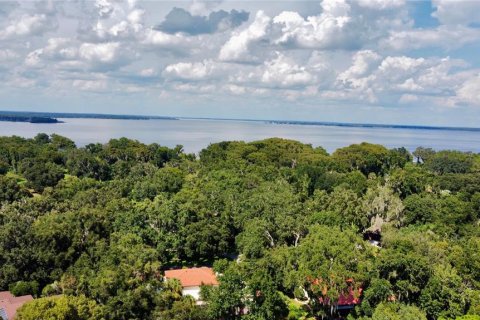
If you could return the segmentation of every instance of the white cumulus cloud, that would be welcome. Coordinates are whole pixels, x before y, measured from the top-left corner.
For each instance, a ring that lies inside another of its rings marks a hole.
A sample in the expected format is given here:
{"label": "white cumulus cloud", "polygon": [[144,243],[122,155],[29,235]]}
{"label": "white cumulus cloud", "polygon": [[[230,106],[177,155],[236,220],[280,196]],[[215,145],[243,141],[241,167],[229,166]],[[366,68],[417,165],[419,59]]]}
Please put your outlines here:
{"label": "white cumulus cloud", "polygon": [[436,8],[436,9],[432,15],[438,19],[441,23],[445,24],[449,24],[453,25],[458,24],[466,25],[472,23],[480,23],[480,1],[474,0],[432,0],[432,6]]}
{"label": "white cumulus cloud", "polygon": [[291,59],[280,53],[277,53],[277,58],[265,62],[265,69],[262,75],[261,80],[263,83],[269,86],[287,87],[304,86],[311,84],[315,80],[315,76],[306,70],[306,68],[297,64]]}
{"label": "white cumulus cloud", "polygon": [[460,101],[469,105],[477,107],[480,107],[480,75],[472,78],[464,82],[457,91],[457,96]]}
{"label": "white cumulus cloud", "polygon": [[219,55],[219,59],[225,61],[247,61],[253,59],[249,54],[249,48],[252,43],[261,39],[267,34],[267,29],[271,20],[263,11],[258,11],[252,24],[246,29],[240,32],[234,32],[233,36],[221,47]]}
{"label": "white cumulus cloud", "polygon": [[349,85],[353,87],[363,87],[365,83],[363,78],[369,75],[372,71],[375,68],[380,64],[381,56],[375,52],[371,50],[362,50],[355,53],[352,59],[352,64],[350,68],[340,74],[337,79],[346,85]]}
{"label": "white cumulus cloud", "polygon": [[310,16],[305,19],[296,12],[289,11],[283,12],[274,18],[273,22],[281,27],[282,34],[279,38],[275,40],[275,43],[290,46],[308,48],[330,49],[354,47],[358,45],[358,36],[355,31],[353,18],[350,15],[350,6],[344,1],[336,0],[322,1],[323,13],[318,16]]}
{"label": "white cumulus cloud", "polygon": [[401,7],[405,5],[405,0],[357,0],[358,4],[363,7],[366,7],[371,9],[378,10],[393,9]]}
{"label": "white cumulus cloud", "polygon": [[215,64],[211,61],[205,61],[201,62],[182,62],[170,65],[166,67],[163,73],[165,77],[173,79],[192,80],[198,80],[205,79],[213,74],[215,70]]}
{"label": "white cumulus cloud", "polygon": [[50,17],[44,14],[24,14],[19,17],[12,19],[6,27],[2,30],[0,30],[0,40],[10,39],[14,37],[22,37],[39,35],[45,32],[54,30],[57,26],[56,21]]}
{"label": "white cumulus cloud", "polygon": [[460,48],[466,44],[473,43],[480,40],[480,29],[476,28],[471,28],[459,25],[451,26],[443,25],[433,29],[412,29],[400,31],[392,31],[388,37],[382,40],[382,47],[395,50],[400,51],[433,47],[440,47],[449,49]]}

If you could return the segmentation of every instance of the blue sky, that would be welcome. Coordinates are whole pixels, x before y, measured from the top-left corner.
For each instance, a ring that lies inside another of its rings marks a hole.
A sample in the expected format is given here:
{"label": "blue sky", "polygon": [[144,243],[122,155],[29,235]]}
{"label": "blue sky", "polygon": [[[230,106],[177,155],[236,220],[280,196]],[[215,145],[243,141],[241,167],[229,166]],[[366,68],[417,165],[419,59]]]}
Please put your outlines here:
{"label": "blue sky", "polygon": [[0,1],[0,110],[83,112],[256,119],[282,119],[459,126],[480,126],[480,1],[434,0],[430,1],[379,0],[267,1],[118,1],[108,0],[86,1]]}

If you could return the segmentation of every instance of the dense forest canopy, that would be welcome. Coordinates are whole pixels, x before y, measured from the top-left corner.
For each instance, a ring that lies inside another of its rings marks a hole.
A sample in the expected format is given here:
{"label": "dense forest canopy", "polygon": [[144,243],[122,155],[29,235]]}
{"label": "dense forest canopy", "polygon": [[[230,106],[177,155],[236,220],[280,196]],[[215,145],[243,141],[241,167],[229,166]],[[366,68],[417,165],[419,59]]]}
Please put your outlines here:
{"label": "dense forest canopy", "polygon": [[[154,144],[148,145],[124,138],[78,148],[67,137],[39,134],[34,138],[0,137],[0,288],[16,295],[31,294],[38,298],[21,308],[17,319],[325,319],[338,317],[338,298],[350,292],[362,292],[361,301],[347,316],[351,319],[480,319],[480,156],[476,154],[418,148],[412,155],[405,148],[389,149],[379,145],[364,143],[342,148],[330,155],[322,148],[277,138],[254,142],[223,142],[210,145],[197,156],[183,153],[181,146],[169,148]],[[163,270],[175,267],[213,265],[219,276],[220,286],[202,288],[205,304],[198,307],[190,297],[183,297],[178,282],[163,280]],[[371,245],[367,235],[381,233],[381,246]]]}

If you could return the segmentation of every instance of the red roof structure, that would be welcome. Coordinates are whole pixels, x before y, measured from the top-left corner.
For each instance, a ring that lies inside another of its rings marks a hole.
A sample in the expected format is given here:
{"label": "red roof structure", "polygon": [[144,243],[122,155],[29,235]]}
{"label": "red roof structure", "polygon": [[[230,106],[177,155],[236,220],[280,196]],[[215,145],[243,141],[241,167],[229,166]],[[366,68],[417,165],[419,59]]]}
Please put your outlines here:
{"label": "red roof structure", "polygon": [[[347,279],[346,282],[348,285],[348,293],[341,293],[336,303],[337,308],[342,309],[355,306],[361,303],[361,297],[363,289],[362,287],[355,288],[352,284],[354,283],[353,279]],[[322,285],[323,281],[322,279],[315,279],[311,281],[312,285],[322,286],[322,287],[322,291],[324,295],[327,293],[328,287],[327,285]],[[330,304],[331,302],[328,297],[319,297],[319,302],[323,304]]]}
{"label": "red roof structure", "polygon": [[176,279],[180,281],[182,287],[193,287],[203,285],[218,285],[218,281],[212,268],[204,267],[197,268],[165,270],[165,279]]}
{"label": "red roof structure", "polygon": [[23,304],[34,299],[31,295],[15,297],[8,291],[2,291],[0,294],[0,319],[6,320],[10,320],[14,319],[17,311]]}
{"label": "red roof structure", "polygon": [[354,289],[350,287],[349,290],[348,294],[341,294],[339,298],[337,303],[339,306],[346,305],[355,305],[360,304],[361,300],[360,297],[362,293],[362,288],[359,288],[355,290]]}

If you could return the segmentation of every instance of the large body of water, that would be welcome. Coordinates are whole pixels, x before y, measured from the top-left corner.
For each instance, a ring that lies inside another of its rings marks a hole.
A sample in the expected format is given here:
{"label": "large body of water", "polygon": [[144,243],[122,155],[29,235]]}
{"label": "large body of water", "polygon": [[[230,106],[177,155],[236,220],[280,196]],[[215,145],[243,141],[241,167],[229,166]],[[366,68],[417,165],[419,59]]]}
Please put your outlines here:
{"label": "large body of water", "polygon": [[253,121],[209,120],[124,120],[102,119],[59,119],[66,122],[57,124],[40,124],[5,122],[0,122],[0,136],[8,136],[15,135],[25,137],[32,137],[41,132],[49,134],[56,133],[67,137],[75,141],[78,146],[83,146],[89,143],[99,142],[103,143],[113,138],[125,137],[138,140],[144,143],[157,143],[171,147],[179,144],[183,145],[186,152],[197,152],[206,147],[211,143],[229,140],[253,141],[271,137],[278,137],[292,139],[318,146],[322,146],[329,152],[333,152],[338,148],[365,141],[384,145],[389,148],[398,147],[405,147],[412,152],[418,146],[430,147],[437,150],[450,149],[465,151],[480,152],[480,131],[468,131],[397,128],[379,128],[345,127],[310,125],[276,124]]}

